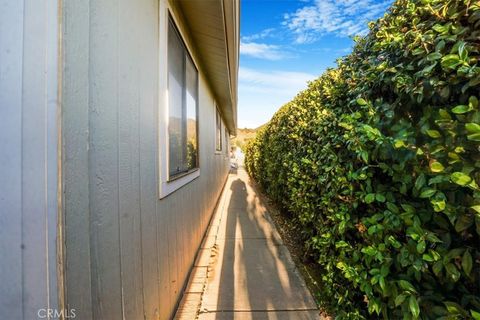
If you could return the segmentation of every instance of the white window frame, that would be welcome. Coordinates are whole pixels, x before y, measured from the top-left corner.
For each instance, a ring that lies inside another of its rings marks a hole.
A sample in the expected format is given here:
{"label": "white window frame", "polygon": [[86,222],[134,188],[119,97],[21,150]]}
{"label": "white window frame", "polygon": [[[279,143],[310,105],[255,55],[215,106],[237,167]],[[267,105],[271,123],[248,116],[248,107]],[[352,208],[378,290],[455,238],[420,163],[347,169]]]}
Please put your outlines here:
{"label": "white window frame", "polygon": [[[169,180],[169,136],[168,132],[169,116],[168,93],[168,35],[169,17],[171,17],[190,56],[198,72],[199,83],[200,81],[200,74],[197,62],[187,41],[180,24],[169,4],[167,0],[159,0],[159,91],[158,140],[159,192],[159,199],[167,197],[168,195],[194,180],[200,176],[200,149],[198,146],[198,168],[177,176]],[[198,84],[197,91],[197,145],[200,146],[199,137],[199,121],[200,97],[199,99],[200,92]]]}

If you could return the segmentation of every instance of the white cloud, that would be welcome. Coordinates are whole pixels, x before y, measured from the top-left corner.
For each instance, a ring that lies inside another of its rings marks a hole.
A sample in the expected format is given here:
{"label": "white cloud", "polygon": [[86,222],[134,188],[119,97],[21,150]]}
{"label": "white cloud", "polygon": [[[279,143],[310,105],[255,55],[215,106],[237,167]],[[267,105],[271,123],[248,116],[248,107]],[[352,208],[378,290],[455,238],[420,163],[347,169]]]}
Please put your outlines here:
{"label": "white cloud", "polygon": [[266,91],[270,92],[271,90],[278,93],[278,91],[283,92],[296,93],[302,89],[306,88],[307,82],[316,78],[317,76],[311,74],[300,72],[278,71],[279,70],[265,71],[258,71],[250,68],[240,67],[239,72],[239,80],[240,84],[249,84],[261,91],[265,92]]}
{"label": "white cloud", "polygon": [[267,28],[258,33],[246,36],[242,36],[242,40],[246,42],[262,39],[272,36],[275,29],[273,28]]}
{"label": "white cloud", "polygon": [[307,87],[307,82],[318,77],[317,75],[300,72],[293,72],[273,70],[274,71],[260,71],[244,67],[240,67],[239,74],[239,127],[247,127],[252,128],[257,127],[267,122],[278,108],[289,101],[300,91]]}
{"label": "white cloud", "polygon": [[248,42],[241,41],[240,46],[240,53],[243,55],[249,56],[262,59],[271,60],[280,60],[288,56],[281,50],[280,46],[267,44],[264,43]]}
{"label": "white cloud", "polygon": [[308,43],[313,42],[326,33],[332,33],[338,36],[346,36],[363,35],[367,33],[368,29],[367,23],[372,20],[381,16],[391,4],[393,0],[382,0],[378,2],[374,0],[316,0],[314,4],[305,6],[293,13],[285,14],[283,24],[295,34],[295,43]]}

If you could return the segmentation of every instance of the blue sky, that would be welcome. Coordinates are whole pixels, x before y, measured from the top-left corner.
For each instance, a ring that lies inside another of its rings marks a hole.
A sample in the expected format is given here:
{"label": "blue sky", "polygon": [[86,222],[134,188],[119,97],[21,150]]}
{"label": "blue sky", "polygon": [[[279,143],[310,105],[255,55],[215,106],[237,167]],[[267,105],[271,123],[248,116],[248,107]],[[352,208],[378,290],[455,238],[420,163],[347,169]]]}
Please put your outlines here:
{"label": "blue sky", "polygon": [[367,23],[382,16],[391,4],[393,0],[241,0],[241,34],[239,84],[238,127],[255,128],[267,122],[276,110],[295,96],[297,92],[305,88],[308,81],[317,78],[326,68],[335,66],[335,61],[350,52],[353,45],[352,36],[365,34],[368,28]]}

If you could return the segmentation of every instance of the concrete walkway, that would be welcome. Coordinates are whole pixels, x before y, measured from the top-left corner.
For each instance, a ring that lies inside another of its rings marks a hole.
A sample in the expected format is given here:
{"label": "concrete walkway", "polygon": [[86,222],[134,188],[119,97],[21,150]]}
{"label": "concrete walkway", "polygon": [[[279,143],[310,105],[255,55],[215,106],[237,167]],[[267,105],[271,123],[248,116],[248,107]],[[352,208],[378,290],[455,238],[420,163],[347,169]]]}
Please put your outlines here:
{"label": "concrete walkway", "polygon": [[319,312],[313,299],[273,224],[265,207],[250,184],[248,176],[242,168],[230,174],[219,203],[191,274],[190,280],[176,315],[176,319],[198,319],[202,320],[245,319],[320,319]]}

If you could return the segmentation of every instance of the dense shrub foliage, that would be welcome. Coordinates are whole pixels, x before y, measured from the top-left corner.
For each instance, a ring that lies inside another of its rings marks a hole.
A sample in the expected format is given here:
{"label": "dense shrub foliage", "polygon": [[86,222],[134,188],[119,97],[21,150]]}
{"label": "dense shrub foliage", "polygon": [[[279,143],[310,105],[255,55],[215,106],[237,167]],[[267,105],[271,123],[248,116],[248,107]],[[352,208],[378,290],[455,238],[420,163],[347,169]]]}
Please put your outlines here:
{"label": "dense shrub foliage", "polygon": [[278,111],[271,120],[246,147],[246,169],[269,196],[294,217],[294,222],[303,229],[307,252],[317,263],[322,275],[322,304],[339,318],[440,319],[480,319],[480,104],[480,2],[467,0],[398,0],[386,16],[370,26],[370,35],[357,40],[353,52],[339,62],[336,69],[329,70]]}

